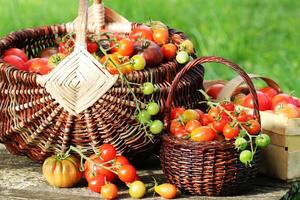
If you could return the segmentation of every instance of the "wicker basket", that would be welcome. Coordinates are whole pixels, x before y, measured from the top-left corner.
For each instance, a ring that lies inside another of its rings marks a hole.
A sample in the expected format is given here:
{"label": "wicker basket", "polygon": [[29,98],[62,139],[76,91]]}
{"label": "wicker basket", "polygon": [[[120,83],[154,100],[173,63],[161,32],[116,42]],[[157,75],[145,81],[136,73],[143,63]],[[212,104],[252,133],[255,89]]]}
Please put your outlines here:
{"label": "wicker basket", "polygon": [[[76,115],[70,113],[61,106],[38,81],[42,77],[36,74],[18,70],[0,60],[0,120],[0,142],[4,144],[9,151],[15,154],[26,155],[36,161],[42,161],[48,156],[55,153],[64,153],[71,145],[88,149],[87,155],[94,153],[94,149],[104,143],[110,143],[116,146],[118,152],[131,157],[137,154],[149,151],[154,145],[140,126],[136,121],[134,116],[135,106],[130,95],[126,96],[128,89],[126,85],[121,84],[121,78],[118,78],[114,85],[101,97],[93,105]],[[35,57],[41,49],[55,45],[55,36],[73,32],[76,27],[76,22],[67,24],[48,26],[23,30],[12,33],[0,40],[0,57],[6,49],[13,47],[24,48],[29,58]],[[138,86],[132,86],[137,98],[142,102],[157,101],[163,109],[169,88],[174,77],[183,67],[174,60],[162,64],[154,68],[149,68],[143,71],[133,72],[126,75],[130,82],[141,84],[148,81],[153,82],[157,90],[152,96],[144,96]],[[136,23],[130,23],[113,11],[103,6],[100,0],[94,2],[94,9],[89,12],[88,32],[99,32],[103,27],[107,31],[115,31],[126,32],[129,28],[141,25]],[[196,91],[202,87],[203,67],[199,65],[188,73],[176,89],[178,96],[175,104],[190,106],[194,106],[193,102],[201,101],[202,95]],[[169,29],[170,34],[178,43],[186,38],[184,34],[173,29]]]}
{"label": "wicker basket", "polygon": [[[195,195],[207,195],[211,196],[224,195],[229,195],[237,193],[254,178],[258,171],[259,158],[260,152],[255,155],[254,160],[251,167],[245,167],[239,160],[239,153],[235,149],[232,141],[215,141],[207,143],[191,142],[193,141],[178,138],[168,135],[164,135],[163,137],[160,157],[162,168],[169,182],[175,185],[183,191]],[[258,110],[258,106],[257,96],[253,84],[247,74],[237,65],[225,59],[217,57],[202,57],[191,62],[183,68],[181,72],[178,73],[173,82],[171,88],[167,101],[166,110],[166,124],[169,125],[170,121],[169,113],[174,95],[174,90],[179,83],[182,76],[191,68],[203,63],[210,62],[222,63],[230,67],[239,73],[243,77],[255,99],[255,109],[254,113],[256,118],[260,121],[260,116]]]}

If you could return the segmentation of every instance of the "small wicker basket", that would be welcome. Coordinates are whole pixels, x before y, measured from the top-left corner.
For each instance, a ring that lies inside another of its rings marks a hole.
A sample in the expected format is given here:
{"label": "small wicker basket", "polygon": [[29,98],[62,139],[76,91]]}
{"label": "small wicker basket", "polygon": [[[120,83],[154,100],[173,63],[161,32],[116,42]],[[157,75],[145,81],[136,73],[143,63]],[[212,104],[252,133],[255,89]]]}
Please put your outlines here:
{"label": "small wicker basket", "polygon": [[[149,151],[154,145],[145,132],[136,121],[134,116],[135,106],[130,95],[126,96],[128,89],[119,77],[114,85],[100,98],[91,106],[80,113],[75,115],[69,112],[59,104],[39,81],[42,77],[36,74],[19,70],[5,63],[0,58],[0,142],[4,144],[9,151],[15,154],[26,155],[36,161],[42,161],[48,156],[55,153],[62,153],[68,150],[70,145],[82,148],[88,149],[87,154],[94,154],[94,149],[104,143],[111,143],[116,147],[119,153],[132,157],[136,154]],[[55,37],[75,31],[77,18],[74,22],[61,25],[46,26],[18,31],[12,33],[0,40],[0,56],[8,49],[12,47],[24,48],[29,58],[36,57],[39,51],[47,47],[56,46]],[[168,91],[173,79],[183,66],[173,60],[164,63],[159,66],[141,71],[136,71],[126,75],[128,81],[140,84],[150,81],[155,85],[156,91],[152,96],[144,96],[138,86],[133,86],[133,90],[140,101],[145,103],[151,101],[157,101],[163,110]],[[110,9],[104,8],[101,1],[95,0],[93,7],[89,12],[88,32],[96,33],[103,29],[116,32],[127,32],[140,24],[130,22]],[[177,97],[175,101],[179,105],[194,106],[193,102],[201,101],[202,95],[197,91],[202,85],[204,69],[200,65],[188,73],[176,89]],[[184,34],[173,29],[168,30],[175,43],[179,43],[186,38]]]}
{"label": "small wicker basket", "polygon": [[[204,143],[197,142],[193,142],[189,140],[178,138],[167,134],[163,136],[160,157],[162,168],[169,182],[175,185],[183,191],[195,195],[206,195],[210,196],[225,195],[229,195],[237,193],[254,178],[258,171],[258,167],[260,156],[260,152],[258,151],[255,156],[251,167],[247,167],[239,161],[239,154],[232,141],[223,141],[225,142],[216,141]],[[256,93],[252,81],[244,71],[237,65],[229,61],[219,57],[203,57],[195,60],[186,65],[176,76],[172,84],[170,92],[168,96],[166,107],[166,124],[170,125],[170,119],[169,114],[172,104],[175,89],[181,78],[186,72],[199,64],[210,62],[214,62],[224,64],[237,71],[247,84],[255,99],[254,104],[255,106],[254,115],[260,122],[260,116],[258,110],[258,102]]]}

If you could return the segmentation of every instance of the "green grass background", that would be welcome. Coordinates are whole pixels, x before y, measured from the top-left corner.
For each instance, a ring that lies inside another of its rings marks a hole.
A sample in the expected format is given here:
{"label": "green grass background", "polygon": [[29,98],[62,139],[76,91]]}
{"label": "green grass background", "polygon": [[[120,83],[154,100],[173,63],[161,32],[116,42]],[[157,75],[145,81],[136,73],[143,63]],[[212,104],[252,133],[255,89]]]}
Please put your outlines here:
{"label": "green grass background", "polygon": [[[114,9],[131,21],[144,22],[150,19],[163,21],[170,26],[183,31],[191,38],[195,45],[199,56],[204,55],[218,55],[229,59],[241,65],[247,72],[265,75],[272,78],[277,81],[286,92],[295,92],[300,98],[300,56],[299,52],[300,42],[300,1],[296,0],[105,0],[105,4]],[[76,16],[78,0],[0,0],[0,37],[8,33],[22,28],[31,27],[48,24],[52,24],[68,22]],[[234,73],[228,69],[220,65],[209,65],[206,65],[206,79],[229,79],[234,77]]]}

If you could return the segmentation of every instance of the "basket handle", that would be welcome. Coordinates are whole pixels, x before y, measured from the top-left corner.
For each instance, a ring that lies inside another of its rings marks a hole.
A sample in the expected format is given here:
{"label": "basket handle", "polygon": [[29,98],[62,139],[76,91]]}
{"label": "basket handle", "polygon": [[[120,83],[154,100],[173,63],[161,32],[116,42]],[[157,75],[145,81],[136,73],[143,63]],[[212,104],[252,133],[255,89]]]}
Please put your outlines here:
{"label": "basket handle", "polygon": [[[239,86],[245,82],[241,76],[238,76],[226,83],[224,87],[220,93],[217,98],[219,100],[230,100],[235,91],[238,87]],[[267,77],[259,75],[253,74],[248,74],[251,79],[260,79],[264,81],[269,87],[271,87],[280,93],[282,92],[280,86],[273,80]]]}
{"label": "basket handle", "polygon": [[100,34],[100,32],[105,26],[105,10],[104,6],[102,2],[102,0],[94,0],[93,7],[93,12],[94,20],[95,30],[96,34]]}
{"label": "basket handle", "polygon": [[173,101],[174,97],[175,91],[180,80],[185,74],[188,70],[201,64],[208,63],[218,63],[223,64],[227,66],[237,72],[243,79],[249,88],[250,93],[252,94],[254,98],[254,103],[253,101],[254,108],[253,112],[255,119],[256,119],[260,122],[260,114],[258,108],[258,99],[256,91],[253,83],[251,79],[245,71],[236,64],[232,62],[221,57],[212,56],[208,56],[206,57],[201,57],[194,60],[190,62],[185,66],[182,69],[175,77],[173,81],[167,98],[165,110],[165,125],[166,125],[168,129],[171,121],[170,118],[170,114]]}
{"label": "basket handle", "polygon": [[76,26],[76,45],[79,45],[85,48],[86,48],[86,35],[88,19],[88,9],[89,3],[88,5],[88,0],[79,0],[79,1],[78,20]]}

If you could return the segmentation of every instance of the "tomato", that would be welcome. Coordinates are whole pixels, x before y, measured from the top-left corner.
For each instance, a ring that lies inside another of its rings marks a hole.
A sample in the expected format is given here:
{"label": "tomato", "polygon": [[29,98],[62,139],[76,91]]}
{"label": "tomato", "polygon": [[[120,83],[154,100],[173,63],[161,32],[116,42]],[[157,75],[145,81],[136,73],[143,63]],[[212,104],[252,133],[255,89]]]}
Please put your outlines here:
{"label": "tomato", "polygon": [[184,64],[190,61],[190,58],[187,52],[183,51],[179,51],[176,56],[176,61],[180,64]]}
{"label": "tomato", "polygon": [[261,127],[257,120],[251,119],[253,120],[250,120],[243,125],[244,127],[250,135],[256,135],[260,133],[261,129]]}
{"label": "tomato", "polygon": [[139,26],[133,29],[129,35],[130,38],[135,40],[142,39],[146,39],[151,41],[155,40],[153,38],[153,32],[151,28],[147,26],[143,25],[142,25],[140,26]]}
{"label": "tomato", "polygon": [[133,183],[129,184],[129,191],[128,191],[130,196],[135,199],[139,199],[143,197],[146,193],[146,187],[144,183],[140,181],[134,181]]}
{"label": "tomato", "polygon": [[157,120],[155,120],[151,122],[149,126],[150,132],[153,134],[158,134],[162,132],[164,126],[162,122],[163,121]]}
{"label": "tomato", "polygon": [[127,38],[125,38],[119,41],[117,46],[116,48],[118,53],[123,56],[127,56],[131,57],[134,51],[134,42]]}
{"label": "tomato", "polygon": [[100,156],[104,162],[106,162],[112,160],[116,158],[116,150],[114,146],[110,144],[103,144],[100,148]]}
{"label": "tomato", "polygon": [[144,95],[150,95],[154,93],[155,92],[155,88],[153,84],[154,83],[149,82],[145,82],[141,87],[141,89]]}
{"label": "tomato", "polygon": [[222,117],[218,119],[213,121],[212,123],[214,130],[221,133],[222,131],[223,133],[224,126],[231,120],[227,117]]}
{"label": "tomato", "polygon": [[208,117],[211,122],[215,121],[217,119],[221,116],[221,112],[220,107],[213,107],[209,110],[208,115]]}
{"label": "tomato", "polygon": [[16,48],[11,48],[7,50],[3,53],[3,55],[4,57],[9,56],[11,55],[16,56],[22,59],[24,61],[22,62],[27,62],[28,60],[28,58],[26,54],[23,50]]}
{"label": "tomato", "polygon": [[171,133],[172,135],[178,138],[184,138],[188,136],[189,134],[189,132],[184,128],[179,128],[181,129],[177,129],[175,132]]}
{"label": "tomato", "polygon": [[211,120],[209,118],[207,113],[206,113],[202,115],[201,116],[201,121],[203,126],[207,126],[210,122],[211,124]]}
{"label": "tomato", "polygon": [[108,183],[101,187],[101,194],[102,198],[103,198],[107,200],[111,200],[116,198],[118,194],[118,188],[112,183]]}
{"label": "tomato", "polygon": [[51,156],[46,159],[43,164],[42,171],[43,175],[46,179],[49,184],[55,187],[66,188],[72,187],[78,183],[82,177],[82,173],[80,170],[80,162],[77,158],[73,156],[69,156],[65,158],[61,158],[56,156]]}
{"label": "tomato", "polygon": [[107,69],[112,75],[119,74],[119,72],[115,65],[119,66],[120,65],[122,64],[117,54],[108,54],[108,55],[101,58],[100,61],[101,64],[104,64]]}
{"label": "tomato", "polygon": [[141,70],[145,69],[146,65],[146,61],[143,56],[139,55],[134,55],[131,59],[132,65],[134,70]]}
{"label": "tomato", "polygon": [[236,113],[235,112],[236,119],[240,122],[246,122],[248,119],[248,114],[243,110],[241,111],[240,111]]}
{"label": "tomato", "polygon": [[191,120],[189,121],[188,121],[185,127],[185,129],[189,132],[191,132],[195,129],[201,126],[202,126],[201,122],[197,120]]}
{"label": "tomato", "polygon": [[52,69],[54,68],[62,61],[66,58],[66,55],[64,54],[58,53],[56,54],[55,54],[50,57],[49,56],[48,63],[49,67],[53,68]]}
{"label": "tomato", "polygon": [[140,55],[145,59],[147,68],[148,67],[156,67],[162,63],[163,59],[163,54],[160,47],[155,43],[147,40],[137,41],[134,46],[135,52]]}
{"label": "tomato", "polygon": [[51,57],[51,56],[56,54],[58,53],[58,49],[55,47],[50,47],[46,48],[39,52],[38,57],[43,58],[47,58]]}
{"label": "tomato", "polygon": [[60,42],[58,45],[58,52],[64,54],[66,54],[67,56],[68,53],[65,46],[65,42]]}
{"label": "tomato", "polygon": [[9,56],[5,56],[3,59],[6,63],[11,65],[15,67],[20,70],[27,71],[28,71],[28,69],[25,64],[23,60],[19,57],[14,55],[7,55]]}
{"label": "tomato", "polygon": [[184,40],[180,45],[180,49],[181,49],[185,51],[190,54],[194,52],[194,47],[193,43],[189,40]]}
{"label": "tomato", "polygon": [[88,181],[88,188],[92,191],[98,193],[102,192],[101,191],[102,186],[106,185],[105,184],[105,177],[103,175],[99,174],[97,174],[97,175]]}
{"label": "tomato", "polygon": [[221,102],[220,105],[222,107],[226,110],[229,111],[234,111],[235,110],[235,106],[234,103],[230,102]]}
{"label": "tomato", "polygon": [[126,183],[130,183],[134,181],[135,181],[137,174],[136,170],[132,165],[128,164],[126,165],[121,166],[119,170],[117,170],[117,173],[120,180]]}
{"label": "tomato", "polygon": [[270,135],[264,134],[259,135],[257,136],[255,141],[257,146],[257,147],[261,148],[265,148],[269,145],[271,140],[269,136]]}
{"label": "tomato", "polygon": [[59,53],[65,54],[66,55],[70,54],[73,50],[75,44],[74,43],[72,40],[69,39],[64,42],[60,42],[58,45],[58,49]]}
{"label": "tomato", "polygon": [[274,111],[276,107],[279,103],[292,104],[296,106],[296,107],[300,106],[298,105],[299,103],[296,99],[289,95],[284,93],[282,93],[277,95],[272,99],[272,110]]}
{"label": "tomato", "polygon": [[28,70],[32,64],[34,62],[40,59],[41,58],[34,58],[29,60],[25,63],[27,70]]}
{"label": "tomato", "polygon": [[42,75],[44,75],[50,73],[50,72],[53,68],[48,64],[48,58],[41,58],[33,62],[30,66],[29,71],[32,72],[38,73]]}
{"label": "tomato", "polygon": [[176,119],[171,121],[170,130],[171,134],[174,134],[179,131],[185,130],[185,128],[184,124],[183,124],[178,120]]}
{"label": "tomato", "polygon": [[247,148],[248,144],[247,140],[241,137],[240,137],[236,139],[235,142],[235,148],[242,151],[243,150],[245,150]]}
{"label": "tomato", "polygon": [[274,112],[275,112],[276,115],[282,116],[288,118],[299,118],[300,116],[300,110],[294,105],[293,104],[279,103],[275,108]]}
{"label": "tomato", "polygon": [[181,107],[176,107],[178,108],[172,108],[171,111],[171,115],[170,113],[171,120],[179,118],[185,111],[185,108]]}
{"label": "tomato", "polygon": [[146,108],[147,112],[151,115],[153,115],[153,116],[158,114],[160,110],[160,106],[155,102],[152,102],[148,103],[148,104]]}
{"label": "tomato", "polygon": [[186,110],[185,110],[181,116],[182,121],[185,123],[186,123],[191,120],[199,120],[200,118],[200,117],[197,111],[190,109]]}
{"label": "tomato", "polygon": [[99,45],[95,42],[88,42],[87,45],[87,51],[91,54],[93,54],[98,51],[99,47]]}
{"label": "tomato", "polygon": [[222,90],[224,87],[224,85],[222,84],[215,84],[207,88],[206,93],[213,99],[217,99],[217,98],[219,94]]}
{"label": "tomato", "polygon": [[245,99],[247,95],[244,94],[244,93],[240,93],[236,95],[233,97],[233,102],[235,105],[239,105],[242,106]]}
{"label": "tomato", "polygon": [[244,150],[240,153],[240,157],[239,158],[242,163],[246,165],[250,164],[250,163],[252,159],[252,152],[248,150]]}
{"label": "tomato", "polygon": [[213,141],[216,137],[216,135],[215,131],[211,128],[207,126],[202,126],[200,127],[199,127],[195,129],[191,132],[191,140],[197,142],[209,141]]}
{"label": "tomato", "polygon": [[137,119],[140,123],[145,124],[149,122],[150,122],[151,118],[151,116],[147,111],[143,110],[141,111],[140,112],[137,117]]}
{"label": "tomato", "polygon": [[[260,111],[269,110],[271,109],[271,104],[272,104],[268,96],[263,93],[264,92],[257,91],[258,101],[259,105],[259,109]],[[252,94],[248,94],[245,99],[243,103],[243,106],[250,108],[253,108],[253,99]]]}
{"label": "tomato", "polygon": [[237,137],[238,136],[240,132],[240,128],[239,128],[238,124],[232,125],[231,123],[227,123],[224,127],[223,130],[223,134],[225,138],[225,139],[230,140]]}
{"label": "tomato", "polygon": [[174,59],[176,56],[177,49],[176,45],[175,45],[171,43],[167,44],[166,44],[161,47],[161,50],[164,56],[165,60],[169,60],[167,61]]}
{"label": "tomato", "polygon": [[271,87],[263,87],[265,88],[262,88],[258,91],[264,92],[262,93],[266,94],[269,98],[271,101],[274,97],[275,96],[278,94],[278,91]]}
{"label": "tomato", "polygon": [[119,168],[124,165],[130,164],[128,160],[125,156],[119,155],[121,156],[117,156],[114,164],[116,167],[117,168]]}
{"label": "tomato", "polygon": [[169,183],[165,183],[154,187],[155,192],[161,196],[162,197],[166,199],[171,199],[175,198],[175,197],[177,193],[177,188],[173,185]]}
{"label": "tomato", "polygon": [[161,27],[162,28],[157,28],[153,30],[153,40],[158,44],[166,44],[168,42],[169,38],[169,32],[167,28]]}

